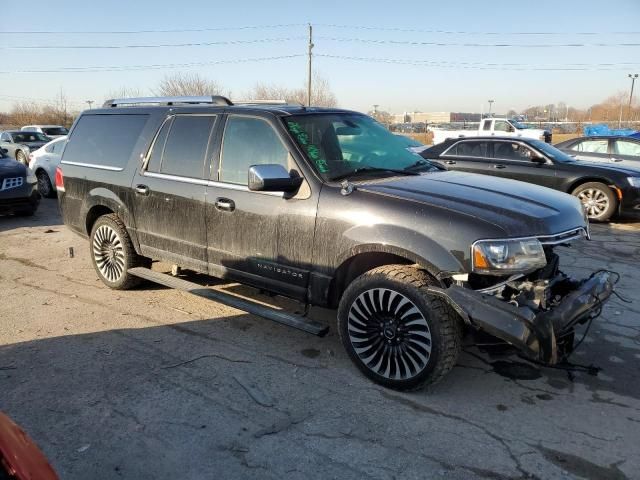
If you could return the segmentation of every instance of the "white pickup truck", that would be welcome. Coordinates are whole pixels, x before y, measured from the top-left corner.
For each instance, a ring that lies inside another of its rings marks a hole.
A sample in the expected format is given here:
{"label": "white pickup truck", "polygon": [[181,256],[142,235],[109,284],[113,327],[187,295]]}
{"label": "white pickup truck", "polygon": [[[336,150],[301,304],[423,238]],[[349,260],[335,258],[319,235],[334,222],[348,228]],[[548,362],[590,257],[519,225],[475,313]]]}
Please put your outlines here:
{"label": "white pickup truck", "polygon": [[430,129],[433,133],[433,143],[437,144],[451,138],[483,136],[494,136],[521,137],[539,139],[551,144],[552,136],[551,131],[545,130],[528,128],[514,120],[503,118],[488,118],[481,120],[478,130],[447,130],[435,128]]}

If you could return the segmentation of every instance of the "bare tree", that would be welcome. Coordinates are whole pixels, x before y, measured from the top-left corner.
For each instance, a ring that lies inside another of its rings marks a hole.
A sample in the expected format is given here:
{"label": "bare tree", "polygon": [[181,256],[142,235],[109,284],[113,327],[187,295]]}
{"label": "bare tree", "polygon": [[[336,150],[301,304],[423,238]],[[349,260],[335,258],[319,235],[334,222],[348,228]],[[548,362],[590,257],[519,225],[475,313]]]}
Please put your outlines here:
{"label": "bare tree", "polygon": [[[284,100],[290,103],[307,104],[307,87],[293,88],[277,85],[263,84],[259,83],[247,94],[247,98],[251,100],[261,99],[278,100]],[[337,100],[335,95],[331,90],[328,80],[321,76],[316,72],[314,75],[312,83],[312,93],[311,104],[314,106],[332,107],[337,105]]]}
{"label": "bare tree", "polygon": [[140,97],[144,96],[144,91],[137,87],[122,86],[122,87],[109,91],[105,98],[105,100],[109,99],[126,98]]}
{"label": "bare tree", "polygon": [[152,91],[156,96],[165,96],[216,95],[222,95],[226,93],[224,87],[214,80],[208,79],[196,73],[185,73],[181,72],[165,76],[160,82],[157,88]]}

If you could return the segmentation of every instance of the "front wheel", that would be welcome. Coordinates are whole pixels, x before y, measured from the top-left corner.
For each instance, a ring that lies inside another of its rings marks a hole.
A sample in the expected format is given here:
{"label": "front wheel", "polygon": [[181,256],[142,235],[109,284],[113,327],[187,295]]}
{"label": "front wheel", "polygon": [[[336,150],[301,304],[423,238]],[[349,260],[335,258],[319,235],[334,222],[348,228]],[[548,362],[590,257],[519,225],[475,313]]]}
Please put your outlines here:
{"label": "front wheel", "polygon": [[581,201],[585,209],[590,220],[598,222],[608,221],[615,213],[618,205],[618,201],[611,188],[604,184],[599,182],[588,182],[577,187],[572,193],[575,196]]}
{"label": "front wheel", "polygon": [[124,225],[118,216],[114,214],[110,214],[99,217],[92,229],[90,237],[92,263],[102,282],[112,289],[124,290],[132,288],[140,283],[141,279],[128,273],[128,269],[139,266],[148,266],[148,259],[137,255]]}
{"label": "front wheel", "polygon": [[446,301],[427,292],[426,288],[434,282],[427,274],[413,267],[404,265],[390,265],[376,268],[360,276],[349,285],[340,302],[338,313],[338,329],[343,345],[358,368],[368,377],[383,386],[399,390],[413,390],[438,381],[454,367],[461,348],[461,319]]}

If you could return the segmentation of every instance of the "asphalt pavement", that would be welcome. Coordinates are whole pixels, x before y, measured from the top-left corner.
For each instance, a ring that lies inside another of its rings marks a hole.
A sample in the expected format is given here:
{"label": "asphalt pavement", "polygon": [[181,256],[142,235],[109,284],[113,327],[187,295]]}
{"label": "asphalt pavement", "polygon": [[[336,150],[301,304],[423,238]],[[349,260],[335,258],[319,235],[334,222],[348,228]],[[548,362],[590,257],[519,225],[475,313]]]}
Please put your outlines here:
{"label": "asphalt pavement", "polygon": [[[560,248],[563,270],[578,277],[604,267],[621,273],[618,292],[633,304],[613,297],[572,359],[575,363],[600,367],[600,373],[541,368],[494,347],[466,345],[455,369],[433,389],[406,394],[380,388],[362,376],[344,353],[334,327],[334,312],[312,308],[311,316],[332,326],[330,335],[321,339],[188,294],[150,284],[126,292],[109,290],[98,280],[88,257],[88,243],[62,225],[55,200],[45,200],[32,218],[0,217],[0,409],[25,428],[46,454],[62,479],[304,479],[440,479],[640,479],[640,295],[640,223],[627,222],[592,226],[593,240],[580,242],[572,248]],[[301,305],[245,287],[191,274],[188,279],[267,303],[298,310]]]}

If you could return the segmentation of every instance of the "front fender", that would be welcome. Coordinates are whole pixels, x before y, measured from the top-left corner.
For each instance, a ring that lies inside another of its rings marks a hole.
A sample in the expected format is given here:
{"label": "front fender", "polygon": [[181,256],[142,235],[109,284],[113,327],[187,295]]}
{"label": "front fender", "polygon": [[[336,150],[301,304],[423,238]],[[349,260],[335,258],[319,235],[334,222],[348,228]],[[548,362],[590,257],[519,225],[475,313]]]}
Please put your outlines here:
{"label": "front fender", "polygon": [[351,245],[351,247],[339,253],[337,263],[341,264],[348,259],[358,254],[370,252],[380,252],[391,253],[406,258],[419,265],[433,275],[437,276],[443,272],[465,272],[463,252],[451,252],[432,239],[414,230],[393,225],[377,224],[379,225],[367,226],[361,225],[352,227],[343,234],[348,240],[346,244]]}

